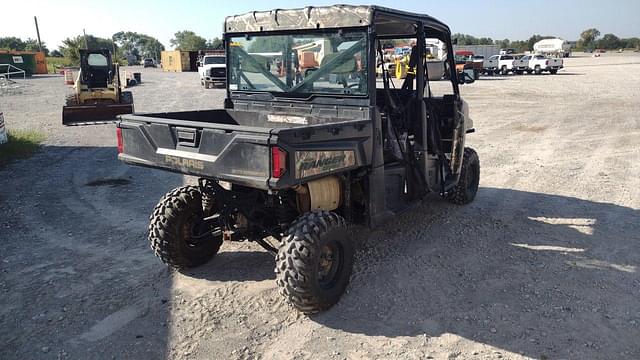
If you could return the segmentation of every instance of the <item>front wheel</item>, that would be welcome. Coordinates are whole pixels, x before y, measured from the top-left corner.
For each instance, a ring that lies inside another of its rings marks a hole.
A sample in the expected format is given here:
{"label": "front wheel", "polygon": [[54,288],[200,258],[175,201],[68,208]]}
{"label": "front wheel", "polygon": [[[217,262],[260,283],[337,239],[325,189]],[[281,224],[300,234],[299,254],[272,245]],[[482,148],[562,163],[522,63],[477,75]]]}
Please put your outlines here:
{"label": "front wheel", "polygon": [[479,186],[480,168],[479,158],[475,150],[471,148],[465,148],[464,151],[463,162],[459,180],[455,187],[448,193],[448,199],[452,202],[459,205],[467,204],[473,201],[476,195]]}
{"label": "front wheel", "polygon": [[292,223],[282,241],[276,260],[276,282],[280,289],[280,293],[297,309],[306,314],[313,314],[327,309],[337,303],[348,284],[352,269],[354,252],[352,243],[347,236],[345,220],[337,214],[327,211],[314,211],[302,215]]}
{"label": "front wheel", "polygon": [[221,228],[213,228],[213,225],[204,221],[204,214],[202,200],[202,195],[199,188],[195,186],[183,186],[175,189],[164,196],[156,206],[150,218],[149,232],[148,236],[151,247],[156,255],[166,264],[179,269],[191,268],[206,263],[217,253],[223,241]]}
{"label": "front wheel", "polygon": [[506,65],[503,65],[501,69],[501,74],[503,75],[507,75],[509,71]]}
{"label": "front wheel", "polygon": [[542,70],[540,66],[538,64],[537,66],[536,64],[535,69],[534,71],[536,75],[538,75],[542,74]]}

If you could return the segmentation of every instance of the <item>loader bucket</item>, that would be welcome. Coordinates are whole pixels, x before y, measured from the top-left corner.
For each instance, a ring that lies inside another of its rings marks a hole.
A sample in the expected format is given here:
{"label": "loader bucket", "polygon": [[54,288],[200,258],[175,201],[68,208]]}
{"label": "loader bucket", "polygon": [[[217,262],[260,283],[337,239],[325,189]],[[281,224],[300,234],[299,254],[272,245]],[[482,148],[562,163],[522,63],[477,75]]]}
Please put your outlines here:
{"label": "loader bucket", "polygon": [[134,112],[134,108],[132,103],[124,103],[122,104],[105,104],[83,105],[74,105],[64,106],[62,116],[63,125],[88,125],[102,123],[108,123],[116,120],[116,116],[124,114],[130,114]]}

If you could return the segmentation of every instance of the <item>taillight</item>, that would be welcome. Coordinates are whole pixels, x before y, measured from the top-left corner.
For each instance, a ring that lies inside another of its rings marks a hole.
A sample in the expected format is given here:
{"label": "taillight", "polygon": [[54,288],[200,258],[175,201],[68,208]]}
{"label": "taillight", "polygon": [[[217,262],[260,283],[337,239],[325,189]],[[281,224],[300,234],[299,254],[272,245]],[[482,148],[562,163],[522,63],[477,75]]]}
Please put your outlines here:
{"label": "taillight", "polygon": [[287,166],[286,162],[287,154],[284,150],[278,147],[271,147],[272,177],[275,178],[279,178],[286,172]]}
{"label": "taillight", "polygon": [[122,129],[118,127],[117,129],[116,127],[117,141],[117,147],[118,153],[123,153],[124,149],[122,134]]}
{"label": "taillight", "polygon": [[545,65],[549,65],[549,60],[546,60]]}

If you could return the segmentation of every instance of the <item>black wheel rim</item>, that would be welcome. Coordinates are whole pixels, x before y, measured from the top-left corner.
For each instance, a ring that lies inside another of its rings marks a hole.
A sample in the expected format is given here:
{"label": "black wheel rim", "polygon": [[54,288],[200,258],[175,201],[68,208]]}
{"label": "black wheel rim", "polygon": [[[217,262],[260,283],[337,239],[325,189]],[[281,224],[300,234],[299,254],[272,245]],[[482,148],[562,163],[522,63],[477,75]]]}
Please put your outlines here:
{"label": "black wheel rim", "polygon": [[182,233],[182,237],[187,246],[191,248],[196,248],[201,246],[210,241],[213,234],[212,230],[215,230],[215,228],[203,220],[202,214],[194,214],[184,223],[181,229]]}
{"label": "black wheel rim", "polygon": [[332,288],[338,280],[344,263],[344,253],[340,244],[336,242],[328,242],[321,250],[318,269],[318,281],[321,288],[326,289]]}

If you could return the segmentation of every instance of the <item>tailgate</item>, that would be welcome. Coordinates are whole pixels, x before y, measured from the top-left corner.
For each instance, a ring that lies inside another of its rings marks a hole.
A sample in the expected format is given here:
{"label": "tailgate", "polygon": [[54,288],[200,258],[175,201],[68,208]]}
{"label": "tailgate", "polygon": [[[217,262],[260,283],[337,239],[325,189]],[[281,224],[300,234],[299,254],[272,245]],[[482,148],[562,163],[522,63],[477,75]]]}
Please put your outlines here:
{"label": "tailgate", "polygon": [[[212,110],[207,112],[207,117],[218,116],[219,121],[211,122],[176,119],[151,115],[123,115],[117,126],[120,133],[119,159],[127,163],[163,169],[186,174],[219,179],[257,188],[267,189],[270,172],[270,158],[269,143],[271,129],[231,124],[224,116],[224,110]],[[194,116],[183,116],[187,119]],[[193,112],[183,114],[192,115]]]}

